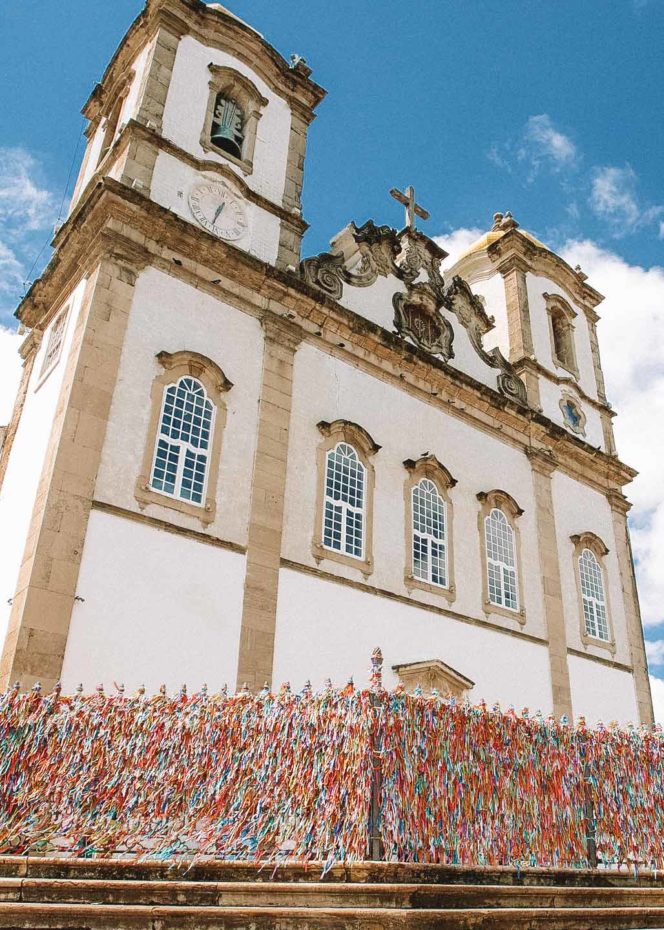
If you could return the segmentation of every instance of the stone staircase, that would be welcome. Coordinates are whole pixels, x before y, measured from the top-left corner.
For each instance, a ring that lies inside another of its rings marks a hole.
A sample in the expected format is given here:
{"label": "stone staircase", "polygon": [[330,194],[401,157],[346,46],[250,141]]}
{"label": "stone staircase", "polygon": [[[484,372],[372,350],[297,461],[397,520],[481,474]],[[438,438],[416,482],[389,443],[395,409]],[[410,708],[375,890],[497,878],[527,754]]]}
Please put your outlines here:
{"label": "stone staircase", "polygon": [[0,857],[0,930],[261,930],[438,930],[476,928],[524,930],[583,928],[664,928],[664,876],[647,871],[635,876],[624,872],[439,866],[372,862],[336,866],[321,880],[321,864],[256,865],[247,863],[209,862],[187,867],[186,863],[29,857]]}

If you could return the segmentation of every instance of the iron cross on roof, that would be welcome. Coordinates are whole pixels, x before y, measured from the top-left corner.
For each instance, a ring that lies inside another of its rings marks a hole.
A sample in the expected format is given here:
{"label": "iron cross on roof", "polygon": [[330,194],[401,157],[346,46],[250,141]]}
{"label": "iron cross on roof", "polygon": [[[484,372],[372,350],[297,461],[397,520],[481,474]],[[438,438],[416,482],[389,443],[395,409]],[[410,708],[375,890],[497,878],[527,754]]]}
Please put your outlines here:
{"label": "iron cross on roof", "polygon": [[418,216],[424,220],[429,219],[430,214],[415,201],[415,192],[413,186],[408,186],[403,193],[396,188],[389,190],[392,197],[405,206],[405,212],[406,228],[414,230],[416,227],[415,217]]}

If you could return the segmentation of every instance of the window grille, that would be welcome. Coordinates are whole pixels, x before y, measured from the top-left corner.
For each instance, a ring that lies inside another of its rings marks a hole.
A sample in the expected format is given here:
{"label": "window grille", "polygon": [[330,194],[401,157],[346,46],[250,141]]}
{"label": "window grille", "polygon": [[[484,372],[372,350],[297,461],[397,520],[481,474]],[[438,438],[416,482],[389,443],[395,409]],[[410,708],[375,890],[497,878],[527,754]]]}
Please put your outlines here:
{"label": "window grille", "polygon": [[518,611],[518,597],[516,559],[514,532],[503,512],[495,507],[485,519],[485,534],[488,580],[488,595],[491,603],[514,611]]}
{"label": "window grille", "polygon": [[182,376],[177,383],[168,386],[165,390],[150,483],[152,490],[196,504],[204,504],[215,407],[208,398],[204,387],[197,379]]}
{"label": "window grille", "polygon": [[581,587],[584,619],[586,631],[589,636],[606,641],[610,639],[608,623],[602,571],[596,556],[590,549],[585,548],[578,559]]}
{"label": "window grille", "polygon": [[63,346],[68,314],[68,307],[58,315],[52,325],[41,370],[40,375],[40,379],[44,378],[57,364],[61,355]]}
{"label": "window grille", "polygon": [[326,456],[325,501],[323,520],[323,546],[358,559],[364,558],[365,483],[366,470],[353,447],[343,441],[329,451]]}
{"label": "window grille", "polygon": [[413,573],[416,578],[441,587],[447,587],[446,505],[434,483],[428,479],[422,479],[412,490],[412,543]]}

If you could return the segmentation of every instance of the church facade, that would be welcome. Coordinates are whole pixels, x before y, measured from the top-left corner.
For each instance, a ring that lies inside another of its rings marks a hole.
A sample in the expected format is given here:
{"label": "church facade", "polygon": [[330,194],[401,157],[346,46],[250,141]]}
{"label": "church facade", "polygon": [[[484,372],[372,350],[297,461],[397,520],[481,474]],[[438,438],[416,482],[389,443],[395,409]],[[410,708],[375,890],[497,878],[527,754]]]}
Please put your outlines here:
{"label": "church facade", "polygon": [[495,214],[491,230],[447,271],[440,272],[446,251],[417,227],[426,215],[411,190],[391,192],[406,206],[405,228],[352,222],[333,239],[329,252],[301,259],[301,196],[307,132],[323,94],[303,59],[284,60],[256,31],[220,6],[192,0],[148,0],[85,106],[88,143],[68,220],[55,236],[53,258],[16,313],[25,329],[23,377],[0,457],[0,608],[7,616],[0,684],[85,686],[122,681],[127,688],[261,685],[367,679],[368,657],[376,643],[383,647],[386,685],[424,686],[560,715],[652,722],[652,708],[623,491],[636,474],[616,454],[597,341],[599,295],[584,276],[523,230],[509,214]]}

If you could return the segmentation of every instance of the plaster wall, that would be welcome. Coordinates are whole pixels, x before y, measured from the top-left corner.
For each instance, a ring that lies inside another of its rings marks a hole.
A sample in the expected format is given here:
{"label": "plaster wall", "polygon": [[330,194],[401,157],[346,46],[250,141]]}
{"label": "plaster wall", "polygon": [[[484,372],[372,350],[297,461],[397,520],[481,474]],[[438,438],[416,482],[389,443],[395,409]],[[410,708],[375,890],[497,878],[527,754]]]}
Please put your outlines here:
{"label": "plaster wall", "polygon": [[[568,645],[572,647],[603,658],[612,658],[608,649],[600,645],[584,645],[581,639],[581,607],[577,586],[577,567],[571,535],[592,532],[600,538],[609,550],[604,559],[608,581],[608,601],[609,613],[616,640],[616,660],[622,663],[631,664],[629,644],[610,505],[603,495],[580,484],[562,473],[555,472],[552,478],[552,493],[556,524],[561,574],[562,589]],[[588,667],[594,663],[584,662]]]}
{"label": "plaster wall", "polygon": [[62,673],[63,690],[70,693],[81,682],[88,693],[101,681],[110,692],[114,682],[124,682],[129,694],[143,683],[150,695],[164,682],[170,692],[186,683],[190,691],[199,689],[204,682],[215,692],[225,681],[232,685],[236,676],[245,556],[97,511],[91,512],[76,592],[85,600],[74,605]]}
{"label": "plaster wall", "polygon": [[[425,451],[434,454],[459,482],[450,492],[453,509],[453,531],[456,596],[452,609],[462,614],[486,620],[482,600],[483,570],[478,522],[480,506],[476,493],[501,488],[513,496],[525,512],[519,519],[526,617],[525,632],[545,637],[533,484],[530,464],[523,453],[434,406],[426,404],[402,389],[370,376],[339,359],[325,355],[309,344],[300,345],[295,357],[293,399],[282,554],[290,560],[316,567],[311,547],[315,535],[319,541],[322,527],[314,526],[318,475],[316,450],[322,439],[316,425],[321,420],[347,419],[361,425],[382,448],[372,459],[375,470],[373,537],[374,569],[368,583],[407,597],[405,580],[406,550],[404,484],[408,476],[402,461],[419,458]],[[358,581],[364,581],[361,571],[325,557],[319,568]],[[449,606],[443,596],[414,588],[411,599],[444,607]],[[518,619],[491,613],[488,618],[503,628],[522,630]]]}
{"label": "plaster wall", "polygon": [[[197,223],[190,209],[189,196],[192,189],[198,182],[211,181],[231,185],[212,171],[202,173],[164,152],[158,152],[151,187],[151,199],[165,207],[189,222]],[[280,222],[277,216],[266,211],[241,196],[240,191],[236,187],[235,192],[243,201],[247,215],[248,225],[247,230],[242,237],[231,244],[256,256],[267,263],[274,264],[277,257],[280,233]]]}
{"label": "plaster wall", "polygon": [[250,188],[277,203],[281,203],[284,191],[291,121],[290,109],[286,101],[276,95],[260,76],[240,60],[218,49],[206,47],[191,36],[184,36],[179,43],[163,119],[163,135],[196,156],[226,165],[238,175],[243,176],[241,169],[219,153],[204,150],[200,143],[209,98],[210,64],[230,67],[249,79],[268,102],[258,123],[252,173],[245,178]]}
{"label": "plaster wall", "polygon": [[[258,320],[185,283],[149,267],[137,280],[95,491],[98,499],[135,511],[140,510],[134,494],[137,479],[142,472],[143,455],[148,436],[153,380],[164,371],[155,356],[161,351],[174,352],[188,350],[203,354],[219,365],[234,386],[222,396],[228,412],[222,440],[218,485],[216,489],[217,511],[215,520],[207,527],[210,534],[244,545],[246,541],[262,367],[263,335]],[[200,520],[168,507],[150,504],[145,509],[146,514],[195,530],[203,529]]]}
{"label": "plaster wall", "polygon": [[472,700],[500,701],[506,706],[513,703],[520,709],[525,705],[547,713],[552,707],[547,647],[430,613],[415,604],[411,606],[350,588],[331,581],[325,581],[291,570],[282,570],[280,574],[274,673],[275,687],[287,679],[298,690],[309,677],[314,688],[321,687],[328,676],[337,685],[343,685],[351,673],[357,686],[367,686],[372,648],[380,644],[384,655],[384,683],[389,689],[399,683],[391,665],[435,658],[440,658],[476,683],[470,694]]}
{"label": "plaster wall", "polygon": [[611,668],[573,655],[568,657],[574,716],[584,715],[589,725],[594,725],[601,720],[606,723],[615,720],[623,724],[630,722],[638,722],[639,718],[632,675],[627,672]]}
{"label": "plaster wall", "polygon": [[[567,385],[558,385],[544,378],[540,378],[539,384],[540,390],[540,401],[544,415],[573,434],[584,440],[592,446],[605,449],[605,444],[600,415],[597,409],[579,396],[572,383]],[[585,430],[585,435],[574,434],[565,421],[559,402],[567,395],[571,395],[586,417]]]}
{"label": "plaster wall", "polygon": [[51,330],[55,317],[44,334],[32,372],[19,425],[16,433],[0,495],[0,641],[4,641],[11,610],[10,601],[14,596],[37,490],[51,433],[52,424],[59,398],[63,378],[86,282],[82,280],[62,306],[70,305],[62,351],[55,367],[42,379],[41,372]]}
{"label": "plaster wall", "polygon": [[506,358],[509,358],[509,336],[508,331],[504,281],[500,273],[494,273],[490,278],[474,281],[471,286],[474,293],[484,298],[485,302],[485,310],[490,317],[494,317],[494,328],[485,335],[483,344],[487,351],[495,347],[500,348]]}

